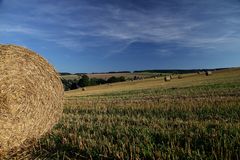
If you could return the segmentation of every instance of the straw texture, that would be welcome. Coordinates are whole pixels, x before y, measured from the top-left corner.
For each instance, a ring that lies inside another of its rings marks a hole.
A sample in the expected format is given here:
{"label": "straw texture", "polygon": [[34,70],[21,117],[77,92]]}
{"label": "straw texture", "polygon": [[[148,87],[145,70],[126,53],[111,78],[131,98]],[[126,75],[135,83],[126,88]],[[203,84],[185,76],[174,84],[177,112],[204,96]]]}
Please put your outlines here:
{"label": "straw texture", "polygon": [[61,117],[63,109],[63,86],[57,73],[51,65],[44,59],[35,53],[25,48],[12,45],[0,45],[0,154],[6,152],[15,147],[17,147],[27,140],[38,138],[43,134],[50,130],[59,119]]}

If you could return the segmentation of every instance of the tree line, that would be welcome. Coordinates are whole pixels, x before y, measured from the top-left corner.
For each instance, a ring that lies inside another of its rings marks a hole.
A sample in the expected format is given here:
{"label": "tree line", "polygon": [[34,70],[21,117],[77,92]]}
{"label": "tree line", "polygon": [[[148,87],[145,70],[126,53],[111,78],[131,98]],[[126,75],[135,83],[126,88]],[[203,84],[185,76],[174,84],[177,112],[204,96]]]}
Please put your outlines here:
{"label": "tree line", "polygon": [[122,77],[117,77],[113,76],[105,80],[106,79],[98,78],[90,78],[86,75],[82,75],[82,77],[78,80],[79,79],[70,80],[62,79],[62,82],[64,86],[64,89],[65,91],[70,90],[81,88],[88,86],[93,86],[102,84],[113,83],[126,81],[125,77],[121,76]]}

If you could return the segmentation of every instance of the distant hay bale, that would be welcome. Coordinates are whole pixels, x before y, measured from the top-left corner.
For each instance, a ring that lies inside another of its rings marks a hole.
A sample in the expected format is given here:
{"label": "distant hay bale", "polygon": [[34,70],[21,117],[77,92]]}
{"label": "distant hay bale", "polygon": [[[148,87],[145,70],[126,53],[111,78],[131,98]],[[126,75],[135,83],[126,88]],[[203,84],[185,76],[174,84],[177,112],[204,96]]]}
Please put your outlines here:
{"label": "distant hay bale", "polygon": [[169,76],[165,76],[164,80],[167,82],[167,81],[171,81],[171,77]]}
{"label": "distant hay bale", "polygon": [[206,76],[208,76],[212,75],[212,71],[206,71],[205,75],[206,73]]}
{"label": "distant hay bale", "polygon": [[84,87],[83,86],[82,91],[86,91],[86,88]]}
{"label": "distant hay bale", "polygon": [[178,79],[182,79],[183,78],[182,75],[178,75]]}
{"label": "distant hay bale", "polygon": [[63,107],[63,86],[57,73],[51,65],[44,59],[35,53],[25,48],[12,45],[0,45],[0,155],[7,152],[16,147],[20,147],[25,142],[38,138],[45,133],[49,131],[62,115]]}

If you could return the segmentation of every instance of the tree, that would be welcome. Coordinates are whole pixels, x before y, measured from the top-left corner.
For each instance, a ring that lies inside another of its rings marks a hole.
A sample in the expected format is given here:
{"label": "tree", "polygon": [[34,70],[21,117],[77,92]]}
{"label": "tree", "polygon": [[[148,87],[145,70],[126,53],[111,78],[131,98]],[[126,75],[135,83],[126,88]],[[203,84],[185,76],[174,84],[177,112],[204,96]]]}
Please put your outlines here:
{"label": "tree", "polygon": [[78,84],[80,87],[84,87],[88,86],[90,81],[89,82],[89,77],[87,75],[83,75],[81,79],[79,80]]}
{"label": "tree", "polygon": [[123,76],[121,76],[118,78],[119,82],[123,82],[126,81],[125,77]]}
{"label": "tree", "polygon": [[78,89],[79,87],[77,83],[73,82],[70,87],[71,90]]}
{"label": "tree", "polygon": [[110,77],[107,81],[107,83],[114,83],[118,81],[116,77],[114,76]]}
{"label": "tree", "polygon": [[125,77],[121,76],[122,77],[117,77],[113,76],[111,77],[106,81],[109,83],[121,82],[125,81]]}
{"label": "tree", "polygon": [[106,80],[99,78],[91,78],[89,81],[89,86],[92,86],[101,84],[105,84],[106,82]]}

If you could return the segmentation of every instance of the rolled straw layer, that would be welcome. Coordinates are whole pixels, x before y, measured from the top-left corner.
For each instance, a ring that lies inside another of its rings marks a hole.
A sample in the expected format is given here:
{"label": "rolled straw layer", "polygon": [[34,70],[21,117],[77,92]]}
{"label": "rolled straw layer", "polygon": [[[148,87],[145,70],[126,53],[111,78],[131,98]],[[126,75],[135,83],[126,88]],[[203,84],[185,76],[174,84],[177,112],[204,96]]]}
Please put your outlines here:
{"label": "rolled straw layer", "polygon": [[0,153],[8,151],[13,148],[21,145],[24,141],[37,138],[51,129],[56,122],[58,121],[62,114],[63,108],[62,109],[63,101],[63,93],[64,93],[62,84],[58,75],[54,68],[44,59],[34,52],[22,47],[11,45],[0,45]]}

